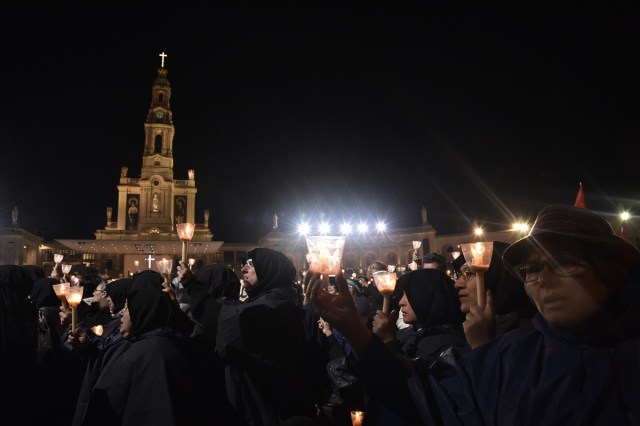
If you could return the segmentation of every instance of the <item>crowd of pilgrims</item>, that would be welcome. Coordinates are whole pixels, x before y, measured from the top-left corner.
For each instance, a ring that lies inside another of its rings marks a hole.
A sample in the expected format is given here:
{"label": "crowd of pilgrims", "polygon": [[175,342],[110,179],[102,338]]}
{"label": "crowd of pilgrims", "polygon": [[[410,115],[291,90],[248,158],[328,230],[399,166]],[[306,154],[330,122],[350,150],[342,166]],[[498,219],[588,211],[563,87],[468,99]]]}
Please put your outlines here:
{"label": "crowd of pilgrims", "polygon": [[486,305],[478,304],[475,273],[462,255],[446,267],[436,255],[419,268],[399,275],[388,313],[382,310],[383,298],[372,283],[372,273],[388,266],[377,261],[367,267],[365,278],[338,273],[333,280],[308,272],[302,284],[295,282],[297,271],[285,254],[264,247],[251,250],[239,274],[222,264],[209,264],[192,271],[181,262],[173,279],[149,269],[118,280],[91,274],[79,278],[89,302],[77,305],[78,327],[71,331],[71,311],[65,300],[57,297],[52,286],[60,282],[36,266],[0,265],[0,369],[0,424],[77,425],[352,425],[351,410],[364,411],[364,425],[640,425],[640,251],[614,233],[607,221],[589,210],[555,204],[542,210],[528,236],[512,244],[495,241],[489,269],[485,273]]}

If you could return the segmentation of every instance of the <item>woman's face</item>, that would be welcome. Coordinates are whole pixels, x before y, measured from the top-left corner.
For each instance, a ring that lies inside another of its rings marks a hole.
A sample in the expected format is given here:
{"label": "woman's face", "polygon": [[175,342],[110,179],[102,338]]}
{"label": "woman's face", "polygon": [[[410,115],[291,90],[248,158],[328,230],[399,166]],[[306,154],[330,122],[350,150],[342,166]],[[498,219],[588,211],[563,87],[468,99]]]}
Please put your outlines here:
{"label": "woman's face", "polygon": [[472,272],[466,262],[460,269],[460,274],[456,277],[454,285],[458,290],[458,295],[461,307],[461,312],[465,313],[465,314],[469,312],[472,305],[477,305],[476,274]]}
{"label": "woman's face", "polygon": [[241,270],[243,274],[243,284],[245,289],[250,289],[258,283],[258,279],[252,259],[248,259],[247,261]]}
{"label": "woman's face", "polygon": [[406,295],[406,293],[404,293],[402,298],[400,299],[399,304],[403,317],[403,321],[408,324],[415,324],[418,320],[416,315],[410,304]]}
{"label": "woman's face", "polygon": [[120,311],[119,315],[121,316],[120,333],[126,338],[132,334],[133,328],[128,307],[126,304],[124,309]]}
{"label": "woman's face", "polygon": [[525,290],[547,322],[552,326],[563,329],[572,329],[578,327],[597,312],[609,297],[609,289],[603,282],[596,272],[594,267],[585,256],[573,254],[577,251],[566,250],[568,247],[545,247],[546,251],[542,253],[537,252],[531,253],[519,270],[529,271],[525,276]]}

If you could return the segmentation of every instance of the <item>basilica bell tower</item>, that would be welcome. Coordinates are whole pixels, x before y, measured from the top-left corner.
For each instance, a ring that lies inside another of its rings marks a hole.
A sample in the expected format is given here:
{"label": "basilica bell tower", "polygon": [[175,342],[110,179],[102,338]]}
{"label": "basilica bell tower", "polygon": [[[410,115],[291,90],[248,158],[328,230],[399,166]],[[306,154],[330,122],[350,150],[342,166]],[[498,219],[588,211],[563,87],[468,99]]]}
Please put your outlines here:
{"label": "basilica bell tower", "polygon": [[[145,137],[140,178],[128,177],[128,167],[122,167],[118,188],[117,221],[111,221],[112,208],[107,208],[107,225],[104,231],[100,231],[95,235],[99,239],[113,239],[113,232],[127,235],[126,239],[168,239],[175,235],[175,224],[184,222],[195,223],[195,204],[197,189],[195,183],[195,171],[190,169],[185,180],[174,179],[173,145],[175,130],[173,123],[173,114],[170,107],[171,87],[168,78],[168,71],[165,65],[167,56],[164,52],[159,55],[162,61],[157,71],[157,76],[152,86],[150,106],[144,124]],[[198,235],[210,241],[212,235],[208,228],[208,211],[204,210],[204,224],[196,226]]]}

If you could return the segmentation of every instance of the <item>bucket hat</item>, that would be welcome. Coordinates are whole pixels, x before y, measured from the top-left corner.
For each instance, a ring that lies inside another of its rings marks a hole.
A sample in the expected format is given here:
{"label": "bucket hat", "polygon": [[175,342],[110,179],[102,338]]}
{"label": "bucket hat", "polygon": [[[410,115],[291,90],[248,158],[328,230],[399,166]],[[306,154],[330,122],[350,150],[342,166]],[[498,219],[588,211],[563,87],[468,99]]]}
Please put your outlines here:
{"label": "bucket hat", "polygon": [[633,245],[615,234],[610,224],[599,215],[589,210],[566,205],[550,205],[540,211],[529,234],[512,244],[504,251],[503,262],[512,267],[519,265],[526,259],[531,251],[540,249],[547,241],[575,241],[583,245],[590,252],[596,252],[601,255],[617,258],[629,271],[640,264],[640,251]]}

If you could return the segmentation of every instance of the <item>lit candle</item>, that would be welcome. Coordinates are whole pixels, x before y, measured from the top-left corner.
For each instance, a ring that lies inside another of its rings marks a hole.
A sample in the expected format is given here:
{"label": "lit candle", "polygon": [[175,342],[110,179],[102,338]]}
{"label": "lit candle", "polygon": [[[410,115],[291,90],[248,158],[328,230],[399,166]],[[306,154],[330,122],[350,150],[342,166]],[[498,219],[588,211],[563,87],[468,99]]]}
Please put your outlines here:
{"label": "lit candle", "polygon": [[53,285],[53,288],[56,295],[61,302],[63,306],[64,310],[68,309],[68,304],[66,298],[66,291],[70,284],[68,283],[59,283],[61,284],[57,284]]}
{"label": "lit candle", "polygon": [[485,247],[482,242],[477,242],[471,246],[472,260],[470,267],[474,272],[483,272],[489,269],[489,265],[484,263],[484,257]]}
{"label": "lit candle", "polygon": [[345,237],[319,236],[308,236],[307,241],[309,252],[306,257],[309,264],[309,270],[326,276],[331,275],[336,275],[340,270],[344,245],[345,243]]}
{"label": "lit candle", "polygon": [[486,301],[484,274],[489,268],[493,251],[493,242],[476,242],[474,243],[466,243],[460,245],[464,254],[466,260],[471,271],[476,273],[477,304],[480,308],[484,308]]}
{"label": "lit candle", "polygon": [[101,336],[103,333],[103,326],[101,325],[97,325],[91,328],[91,329],[97,336]]}
{"label": "lit candle", "polygon": [[83,286],[68,286],[66,293],[66,297],[69,304],[72,308],[72,323],[71,330],[74,331],[77,327],[77,308],[78,304],[82,301],[83,290]]}
{"label": "lit candle", "polygon": [[373,275],[376,287],[380,293],[383,297],[383,312],[388,314],[389,312],[390,297],[395,289],[396,282],[397,278],[395,273],[386,271],[375,271]]}
{"label": "lit candle", "polygon": [[364,412],[362,411],[351,411],[351,416],[352,426],[362,426],[364,418]]}

